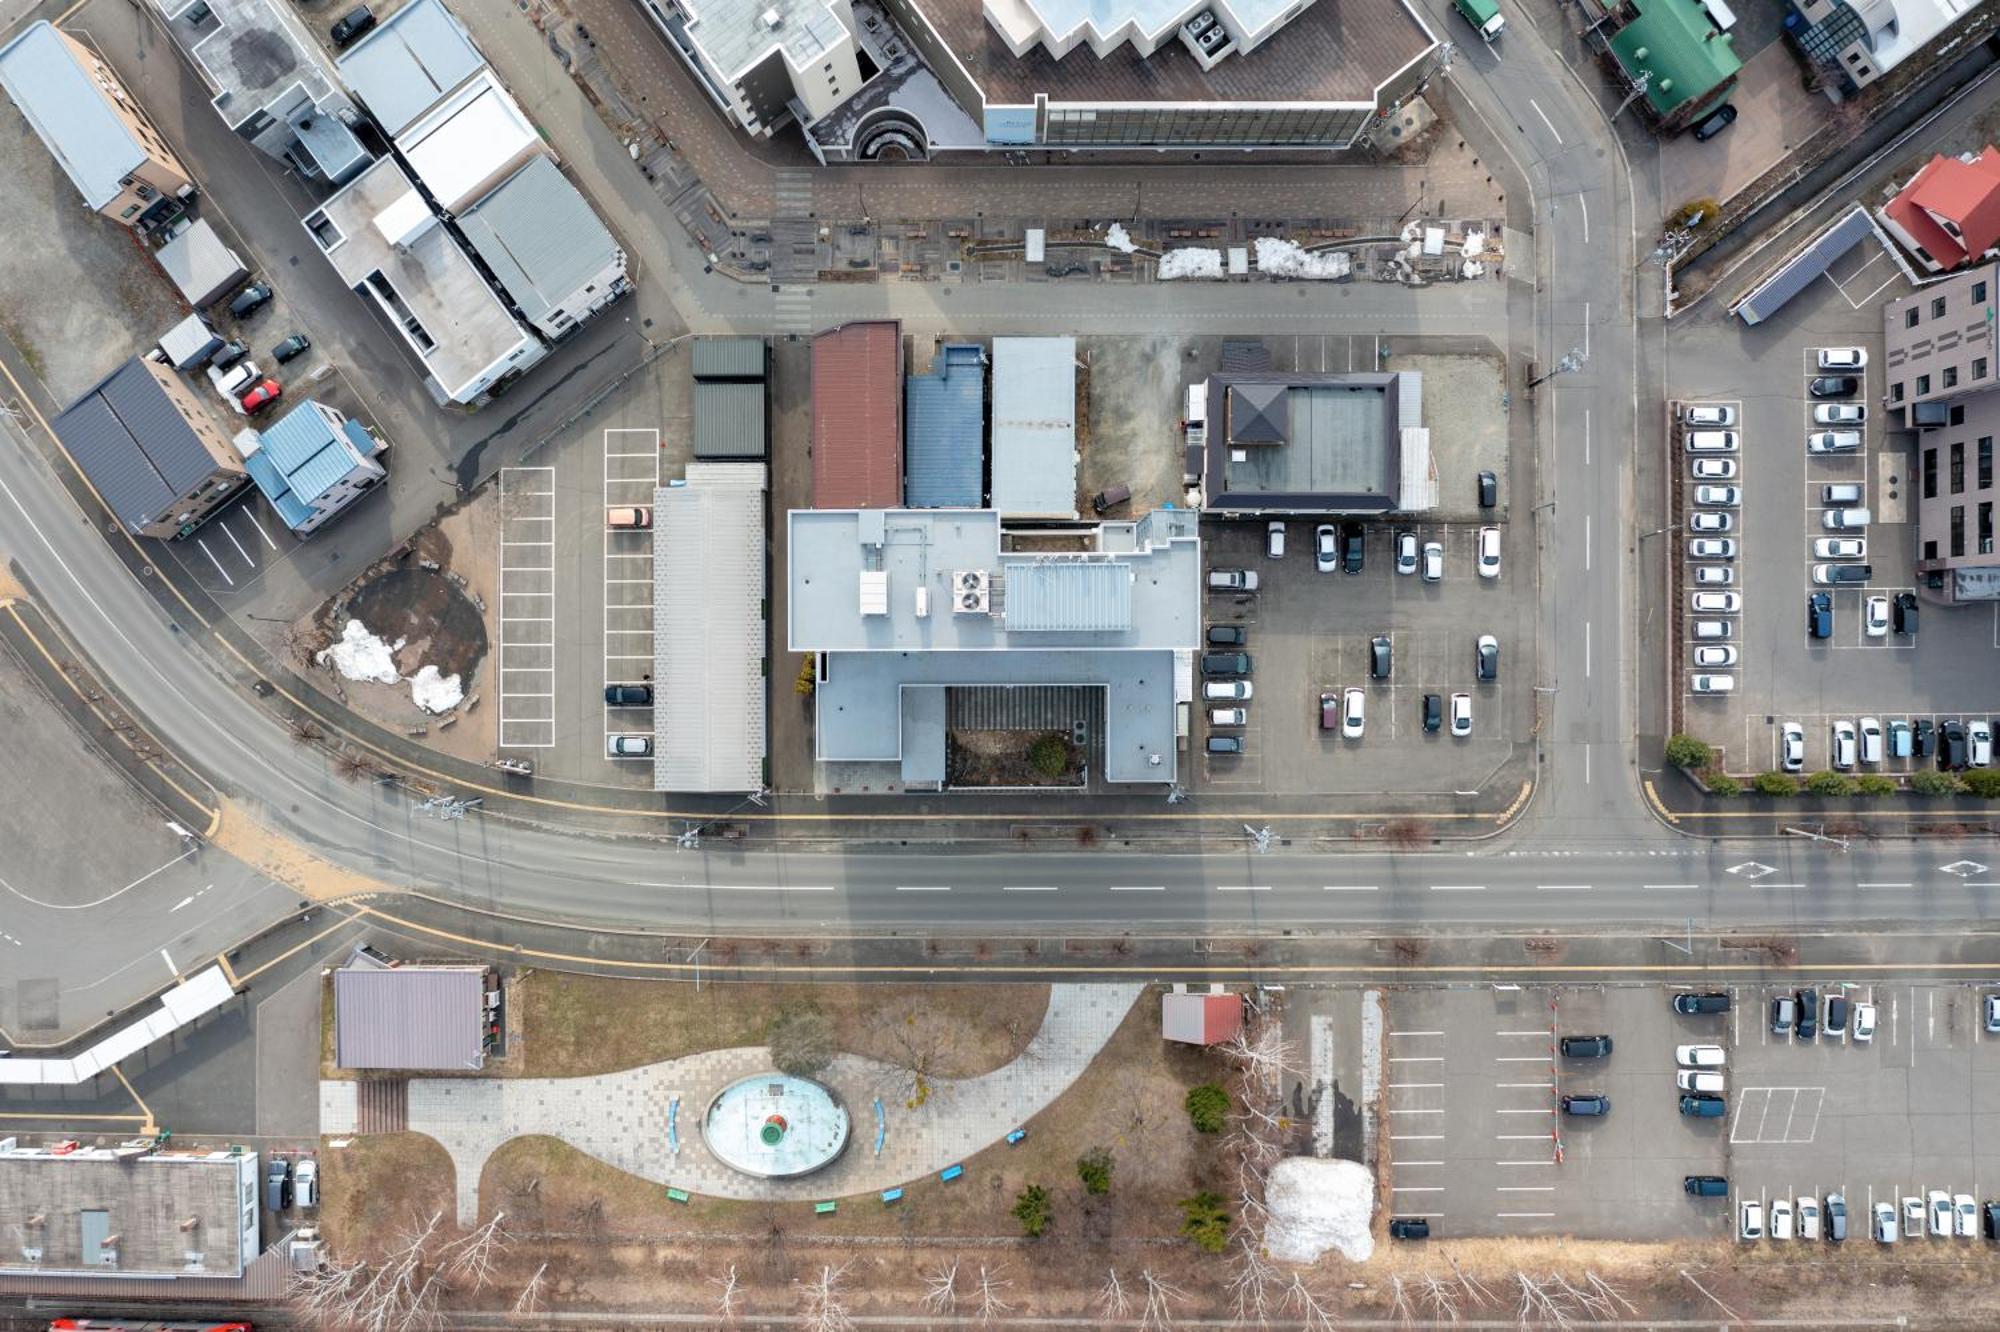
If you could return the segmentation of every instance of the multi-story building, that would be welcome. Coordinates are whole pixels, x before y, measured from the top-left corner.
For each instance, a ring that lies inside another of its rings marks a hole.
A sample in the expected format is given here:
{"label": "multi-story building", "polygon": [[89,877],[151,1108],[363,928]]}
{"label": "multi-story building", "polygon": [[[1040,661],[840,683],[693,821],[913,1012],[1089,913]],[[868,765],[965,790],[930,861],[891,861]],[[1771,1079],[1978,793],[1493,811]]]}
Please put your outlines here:
{"label": "multi-story building", "polygon": [[59,415],[52,425],[64,448],[114,515],[135,535],[163,538],[183,537],[202,524],[247,483],[247,473],[209,408],[170,367],[148,358],[136,358],[119,367]]}
{"label": "multi-story building", "polygon": [[1995,485],[1994,440],[2000,433],[2000,390],[1995,375],[2000,366],[2000,330],[1996,330],[1996,296],[2000,296],[2000,263],[1988,261],[1885,305],[1885,405],[1891,427],[1917,431],[1912,481],[1916,498],[1919,583],[1928,596],[1949,603],[2000,601],[2000,554],[1995,551],[1995,507],[2000,491]]}
{"label": "multi-story building", "polygon": [[1878,213],[1881,223],[1925,269],[1935,273],[1947,271],[2000,250],[2000,150],[1989,145],[1980,153],[1951,158],[1935,154]]}
{"label": "multi-story building", "polygon": [[746,132],[761,138],[795,120],[808,125],[831,111],[860,89],[863,79],[857,57],[854,13],[848,0],[646,0],[648,10],[693,67],[707,90]]}
{"label": "multi-story building", "polygon": [[549,340],[561,339],[630,289],[626,255],[596,213],[550,158],[538,155],[457,217],[457,226],[524,319]]}
{"label": "multi-story building", "polygon": [[44,20],[32,25],[0,49],[0,83],[78,190],[88,208],[128,226],[141,226],[194,192],[192,177],[109,68],[90,50]]}
{"label": "multi-story building", "polygon": [[1212,375],[1192,392],[1191,424],[1200,443],[1191,442],[1188,473],[1206,511],[1215,516],[1264,518],[1287,515],[1422,513],[1437,506],[1437,473],[1422,415],[1422,380],[1418,372],[1356,373],[1227,369]]}
{"label": "multi-story building", "polygon": [[245,428],[234,439],[247,471],[285,522],[299,536],[309,535],[386,479],[386,469],[378,459],[387,447],[362,425],[323,403],[307,398],[265,429]]}
{"label": "multi-story building", "polygon": [[1809,60],[1838,74],[1843,91],[1852,92],[1871,84],[1948,31],[1975,6],[1978,0],[1794,0],[1783,24],[1790,39]]}
{"label": "multi-story building", "polygon": [[1643,106],[1657,128],[1669,131],[1686,127],[1719,105],[1735,86],[1743,63],[1734,51],[1731,34],[1723,30],[1703,0],[1623,0],[1613,11],[1616,27],[1609,33],[1608,50],[1633,88],[1643,93]]}

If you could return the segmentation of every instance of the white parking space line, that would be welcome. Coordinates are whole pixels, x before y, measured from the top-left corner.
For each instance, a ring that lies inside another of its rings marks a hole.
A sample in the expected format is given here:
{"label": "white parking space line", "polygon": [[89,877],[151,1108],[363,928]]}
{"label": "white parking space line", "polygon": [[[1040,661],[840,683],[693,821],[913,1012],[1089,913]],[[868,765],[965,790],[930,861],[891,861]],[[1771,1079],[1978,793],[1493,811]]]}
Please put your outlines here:
{"label": "white parking space line", "polygon": [[[651,531],[608,528],[603,541],[603,602],[602,685],[651,682],[653,661],[653,602],[649,591],[642,593],[634,585],[651,586],[653,566]],[[659,431],[654,428],[607,428],[603,433],[603,504],[606,510],[616,506],[651,506],[659,481]],[[653,719],[650,707],[615,707],[605,702],[603,712],[606,751],[614,735],[653,735]],[[607,762],[650,763],[650,755],[608,757]]]}
{"label": "white parking space line", "polygon": [[500,748],[548,748],[554,745],[553,695],[554,587],[553,541],[554,469],[550,467],[503,467],[500,478],[502,526],[499,574],[499,697],[498,744]]}
{"label": "white parking space line", "polygon": [[234,580],[223,567],[204,539],[198,536],[197,543],[210,560],[217,572],[231,587],[235,586]]}
{"label": "white parking space line", "polygon": [[274,551],[278,549],[275,543],[263,526],[258,520],[255,514],[245,508],[244,515],[262,538],[270,550]]}
{"label": "white parking space line", "polygon": [[254,564],[250,555],[229,527],[226,521],[217,524],[246,563]]}
{"label": "white parking space line", "polygon": [[907,886],[899,885],[896,890],[900,892],[946,892],[951,891],[950,886]]}

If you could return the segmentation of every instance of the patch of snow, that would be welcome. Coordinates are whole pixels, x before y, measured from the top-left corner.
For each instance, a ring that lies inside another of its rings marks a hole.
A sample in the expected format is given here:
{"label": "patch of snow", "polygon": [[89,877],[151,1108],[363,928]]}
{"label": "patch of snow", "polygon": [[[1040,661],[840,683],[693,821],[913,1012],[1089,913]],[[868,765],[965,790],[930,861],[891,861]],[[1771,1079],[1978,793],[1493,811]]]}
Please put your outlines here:
{"label": "patch of snow", "polygon": [[349,618],[344,625],[341,638],[328,648],[316,654],[315,661],[322,665],[331,664],[340,675],[348,680],[395,684],[402,679],[393,659],[394,652],[402,648],[405,640],[400,639],[392,645],[372,633],[357,619]]}
{"label": "patch of snow", "polygon": [[409,680],[414,703],[432,714],[441,714],[449,711],[460,703],[464,697],[460,675],[442,676],[435,665],[425,664]]}
{"label": "patch of snow", "polygon": [[1309,253],[1295,242],[1275,237],[1257,237],[1255,243],[1258,270],[1276,276],[1321,280],[1347,278],[1351,271],[1351,258],[1346,252]]}
{"label": "patch of snow", "polygon": [[1137,245],[1120,223],[1114,221],[1108,224],[1105,236],[1105,244],[1110,248],[1130,254],[1136,251]]}
{"label": "patch of snow", "polygon": [[1162,254],[1157,267],[1157,276],[1161,281],[1185,278],[1220,278],[1224,275],[1223,256],[1219,250],[1202,247],[1172,249]]}
{"label": "patch of snow", "polygon": [[1264,1241],[1272,1259],[1305,1265],[1315,1262],[1329,1249],[1336,1249],[1350,1261],[1363,1262],[1372,1256],[1373,1173],[1355,1161],[1288,1156],[1273,1167],[1266,1182],[1265,1201],[1270,1213]]}

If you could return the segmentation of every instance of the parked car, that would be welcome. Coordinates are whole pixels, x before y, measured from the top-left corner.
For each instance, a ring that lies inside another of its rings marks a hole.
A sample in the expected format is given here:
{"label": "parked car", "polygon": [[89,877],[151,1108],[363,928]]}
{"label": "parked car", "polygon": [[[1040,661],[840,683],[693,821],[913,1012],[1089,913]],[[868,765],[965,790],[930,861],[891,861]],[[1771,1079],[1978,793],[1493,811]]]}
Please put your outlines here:
{"label": "parked car", "polygon": [[1727,1055],[1722,1046],[1711,1044],[1690,1044],[1676,1047],[1676,1061],[1680,1066],[1702,1068],[1718,1068],[1724,1066]]}
{"label": "parked car", "polygon": [[1733,515],[1726,512],[1702,510],[1691,513],[1687,518],[1686,527],[1689,532],[1708,534],[1731,531],[1734,526]]}
{"label": "parked car", "polygon": [[648,506],[613,506],[606,509],[606,527],[613,530],[636,529],[646,529],[652,526],[652,509]]}
{"label": "parked car", "polygon": [[1824,505],[1831,507],[1850,507],[1859,506],[1865,503],[1865,491],[1863,486],[1853,483],[1828,483],[1821,486],[1821,500]]}
{"label": "parked car", "polygon": [[1203,682],[1203,697],[1205,701],[1249,701],[1253,694],[1253,686],[1249,680],[1235,679],[1233,680],[1208,680]]}
{"label": "parked car", "polygon": [[1867,356],[1864,349],[1857,347],[1828,347],[1819,349],[1817,360],[1818,368],[1825,370],[1860,370],[1867,365]]}
{"label": "parked car", "polygon": [[350,45],[376,26],[377,19],[366,4],[355,7],[341,16],[330,28],[330,35],[337,50]]}
{"label": "parked car", "polygon": [[281,364],[286,363],[305,353],[312,345],[311,341],[305,334],[295,333],[280,341],[272,350],[272,355],[275,361]]}
{"label": "parked car", "polygon": [[1267,557],[1274,560],[1284,557],[1286,541],[1286,525],[1283,521],[1273,520],[1267,526]]}
{"label": "parked car", "polygon": [[1738,649],[1732,645],[1706,645],[1696,647],[1693,652],[1693,665],[1702,668],[1721,668],[1735,665],[1738,660]]}
{"label": "parked car", "polygon": [[1205,676],[1246,676],[1252,674],[1252,658],[1246,651],[1204,653],[1200,659],[1200,671]]}
{"label": "parked car", "polygon": [[1735,614],[1741,610],[1742,602],[1741,594],[1733,591],[1712,592],[1696,592],[1691,594],[1691,607],[1694,612],[1700,614]]}
{"label": "parked car", "polygon": [[1848,1213],[1843,1193],[1834,1192],[1827,1195],[1825,1208],[1827,1239],[1831,1242],[1844,1242],[1848,1236]]}
{"label": "parked car", "polygon": [[1572,1058],[1595,1058],[1608,1056],[1613,1051],[1613,1039],[1607,1034],[1582,1036],[1565,1036],[1560,1039],[1559,1046],[1561,1055]]}
{"label": "parked car", "polygon": [[1480,471],[1478,475],[1478,503],[1480,508],[1487,509],[1497,507],[1497,474],[1492,471]]}
{"label": "parked car", "polygon": [[1500,654],[1496,636],[1488,634],[1478,636],[1476,643],[1476,657],[1475,664],[1477,680],[1481,682],[1496,682],[1498,673]]}
{"label": "parked car", "polygon": [[1966,732],[1963,722],[1956,719],[1947,719],[1939,724],[1937,766],[1942,770],[1963,770],[1967,765],[1967,753]]}
{"label": "parked car", "polygon": [[224,344],[211,355],[209,365],[216,369],[227,369],[243,360],[249,353],[249,348],[241,341],[232,341]]}
{"label": "parked car", "polygon": [[1392,638],[1386,634],[1377,634],[1370,639],[1369,674],[1371,679],[1381,680],[1390,678],[1392,670]]}
{"label": "parked car", "polygon": [[279,382],[271,378],[262,378],[254,383],[239,396],[239,404],[246,414],[256,414],[279,400],[283,391]]}
{"label": "parked car", "polygon": [[1672,1000],[1674,1011],[1683,1015],[1711,1015],[1729,1012],[1731,1007],[1730,995],[1722,992],[1677,993]]}
{"label": "parked car", "polygon": [[1820,1238],[1821,1224],[1821,1215],[1818,1199],[1810,1195],[1802,1195],[1796,1201],[1797,1225],[1797,1233],[1800,1240],[1816,1241]]}
{"label": "parked car", "polygon": [[1856,431],[1825,431],[1809,433],[1807,437],[1807,450],[1809,454],[1819,455],[1858,451],[1862,446],[1862,435]]}
{"label": "parked car", "polygon": [[1210,709],[1209,718],[1211,727],[1239,727],[1247,725],[1247,710],[1239,707],[1220,707]]}
{"label": "parked car", "polygon": [[2000,1033],[2000,994],[1987,994],[1983,1000],[1984,1023],[1987,1033]]}
{"label": "parked car", "polygon": [[1501,568],[1501,536],[1499,528],[1490,526],[1479,529],[1477,551],[1477,572],[1481,578],[1498,578]]}
{"label": "parked car", "polygon": [[1853,376],[1818,376],[1809,382],[1808,389],[1810,396],[1821,399],[1854,396],[1859,390],[1859,380]]}
{"label": "parked car", "polygon": [[1728,1193],[1728,1182],[1726,1177],[1713,1175],[1690,1175],[1684,1177],[1684,1193],[1700,1197],[1726,1197]]}
{"label": "parked car", "polygon": [[1816,404],[1812,409],[1812,418],[1817,425],[1862,425],[1866,418],[1866,406],[1859,403],[1837,402]]}
{"label": "parked car", "polygon": [[1257,572],[1240,569],[1222,568],[1209,570],[1207,581],[1208,588],[1213,591],[1232,591],[1255,592],[1259,588]]}
{"label": "parked car", "polygon": [[1913,755],[1920,758],[1931,756],[1936,731],[1934,722],[1928,718],[1920,718],[1915,721],[1913,728]]}
{"label": "parked car", "polygon": [[1737,544],[1733,538],[1710,538],[1689,539],[1686,548],[1688,558],[1696,560],[1732,560],[1736,558]]}
{"label": "parked car", "polygon": [[1732,586],[1735,582],[1735,571],[1727,565],[1697,565],[1692,568],[1693,580],[1696,586]]}
{"label": "parked car", "polygon": [[1886,1201],[1875,1204],[1873,1210],[1873,1233],[1877,1243],[1890,1244],[1897,1242],[1898,1236],[1896,1213],[1893,1206]]}
{"label": "parked car", "polygon": [[1689,427],[1729,427],[1736,425],[1736,412],[1733,406],[1719,404],[1687,404],[1682,408],[1681,421]]}
{"label": "parked car", "polygon": [[1949,1237],[1953,1230],[1951,1197],[1944,1190],[1928,1190],[1926,1197],[1930,1236]]}
{"label": "parked car", "polygon": [[1318,696],[1319,704],[1319,728],[1324,731],[1338,730],[1340,723],[1340,695],[1332,691],[1321,691]]}
{"label": "parked car", "polygon": [[1344,691],[1342,721],[1342,736],[1348,739],[1358,739],[1363,736],[1365,728],[1365,693],[1361,688],[1349,687]]}
{"label": "parked car", "polygon": [[1828,996],[1826,1004],[1824,1026],[1828,1036],[1844,1035],[1848,1024],[1850,1004],[1847,998],[1839,993]]}
{"label": "parked car", "polygon": [[1739,451],[1740,438],[1737,432],[1732,430],[1693,430],[1686,433],[1684,444],[1686,451],[1693,454],[1712,453],[1735,453]]}
{"label": "parked car", "polygon": [[626,734],[608,736],[607,741],[607,757],[617,758],[650,756],[653,751],[653,740],[651,736]]}
{"label": "parked car", "polygon": [[1733,621],[1717,620],[1695,620],[1692,625],[1693,637],[1698,640],[1718,640],[1731,638],[1734,634],[1734,625]]}
{"label": "parked car", "polygon": [[1391,1238],[1401,1240],[1427,1239],[1430,1233],[1428,1220],[1423,1218],[1393,1218],[1389,1224],[1389,1234]]}
{"label": "parked car", "polygon": [[1989,1200],[1982,1203],[1983,1231],[1984,1235],[1988,1240],[2000,1239],[2000,1201]]}
{"label": "parked car", "polygon": [[1796,1021],[1797,1008],[1795,999],[1790,995],[1780,995],[1773,998],[1771,1005],[1770,1020],[1770,1029],[1773,1034],[1783,1036],[1789,1035]]}
{"label": "parked car", "polygon": [[300,1210],[311,1210],[317,1205],[317,1161],[312,1158],[303,1158],[297,1164],[294,1174],[294,1203]]}
{"label": "parked car", "polygon": [[1460,692],[1451,694],[1450,703],[1451,720],[1450,725],[1451,734],[1456,737],[1470,736],[1472,729],[1472,701],[1469,693]]}
{"label": "parked car", "polygon": [[267,1166],[265,1206],[270,1212],[281,1213],[289,1209],[292,1203],[291,1163],[283,1157],[272,1156]]}
{"label": "parked car", "polygon": [[1833,633],[1833,608],[1831,594],[1823,592],[1808,595],[1808,637],[1821,640],[1830,638]]}
{"label": "parked car", "polygon": [[1725,1075],[1716,1072],[1690,1069],[1677,1070],[1676,1082],[1679,1089],[1685,1092],[1698,1093],[1722,1094],[1725,1090]]}
{"label": "parked car", "polygon": [[246,318],[269,304],[273,297],[273,291],[269,284],[262,281],[255,281],[243,288],[230,302],[229,313],[239,320]]}
{"label": "parked car", "polygon": [[1726,694],[1734,691],[1735,681],[1733,674],[1723,673],[1705,673],[1692,675],[1690,684],[1691,692],[1698,694]]}
{"label": "parked car", "polygon": [[1703,484],[1695,487],[1695,503],[1699,505],[1734,508],[1741,504],[1741,488],[1734,485]]}
{"label": "parked car", "polygon": [[1866,585],[1872,578],[1872,566],[1867,564],[1841,564],[1821,563],[1811,566],[1811,575],[1814,583],[1823,586]]}
{"label": "parked car", "polygon": [[638,706],[649,706],[653,703],[654,693],[652,685],[645,683],[608,684],[604,690],[604,701],[606,705],[615,707]]}
{"label": "parked car", "polygon": [[1795,1031],[1796,1038],[1804,1043],[1817,1039],[1819,1015],[1819,998],[1816,990],[1806,989],[1797,993],[1798,1015]]}
{"label": "parked car", "polygon": [[1317,571],[1323,573],[1331,573],[1336,569],[1338,555],[1337,530],[1333,524],[1319,524],[1315,530],[1315,563]]}
{"label": "parked car", "polygon": [[1740,1239],[1753,1240],[1763,1238],[1763,1208],[1759,1201],[1751,1199],[1743,1199],[1739,1206],[1738,1234]]}
{"label": "parked car", "polygon": [[1859,718],[1858,729],[1860,750],[1859,757],[1862,764],[1875,765],[1881,763],[1883,756],[1883,733],[1880,719],[1872,717]]}
{"label": "parked car", "polygon": [[1894,629],[1898,633],[1914,636],[1918,632],[1919,622],[1919,605],[1916,595],[1908,590],[1896,594],[1892,603]]}
{"label": "parked car", "polygon": [[1973,719],[1967,723],[1966,732],[1969,749],[1967,763],[1974,768],[1990,766],[1992,759],[1992,731],[1989,722],[1984,719]]}
{"label": "parked car", "polygon": [[1358,574],[1363,571],[1365,554],[1365,529],[1360,522],[1350,521],[1341,526],[1342,570],[1349,574]]}
{"label": "parked car", "polygon": [[1823,528],[1830,531],[1852,531],[1868,527],[1872,517],[1870,510],[1860,507],[1837,507],[1823,510],[1821,519]]}
{"label": "parked car", "polygon": [[1814,557],[1823,560],[1866,558],[1866,538],[1831,538],[1823,537],[1813,540],[1812,547]]}
{"label": "parked car", "polygon": [[1737,118],[1737,112],[1732,103],[1725,103],[1693,127],[1692,133],[1695,141],[1706,141],[1714,137],[1734,123]]}
{"label": "parked car", "polygon": [[1922,1236],[1924,1229],[1924,1200],[1916,1196],[1907,1196],[1902,1199],[1902,1211],[1903,1233],[1905,1238],[1916,1238]]}
{"label": "parked car", "polygon": [[1786,722],[1781,726],[1780,745],[1781,767],[1788,772],[1802,772],[1805,759],[1805,740],[1803,726],[1796,722]]}
{"label": "parked car", "polygon": [[1564,1094],[1560,1099],[1561,1110],[1566,1115],[1581,1117],[1602,1117],[1608,1115],[1610,1108],[1609,1097],[1600,1093]]}
{"label": "parked car", "polygon": [[1793,1207],[1790,1199],[1781,1197],[1772,1199],[1769,1209],[1770,1215],[1770,1238],[1774,1240],[1790,1240],[1793,1236]]}
{"label": "parked car", "polygon": [[1975,1238],[1978,1232],[1978,1210],[1975,1201],[1971,1195],[1963,1193],[1954,1194],[1952,1202],[1955,1236],[1962,1238]]}
{"label": "parked car", "polygon": [[1240,754],[1244,752],[1244,742],[1242,737],[1231,735],[1210,735],[1206,741],[1206,752],[1212,755],[1225,755]]}
{"label": "parked car", "polygon": [[1859,1002],[1853,1006],[1853,1029],[1850,1038],[1857,1043],[1870,1043],[1876,1029],[1876,1008],[1873,1003]]}
{"label": "parked car", "polygon": [[1434,583],[1441,581],[1443,570],[1443,559],[1444,551],[1442,543],[1433,541],[1425,543],[1422,549],[1422,581]]}
{"label": "parked car", "polygon": [[1913,731],[1910,721],[1902,719],[1891,719],[1887,725],[1887,755],[1893,759],[1906,759],[1912,757],[1914,752]]}
{"label": "parked car", "polygon": [[1416,534],[1408,529],[1399,529],[1395,535],[1395,570],[1398,575],[1413,575],[1418,572],[1419,548]]}
{"label": "parked car", "polygon": [[1442,727],[1442,696],[1435,693],[1427,693],[1422,696],[1421,713],[1423,729],[1426,733],[1435,733]]}
{"label": "parked car", "polygon": [[[1710,1093],[1685,1093],[1679,1096],[1679,1111],[1683,1116],[1718,1118],[1726,1114],[1726,1101],[1724,1097]],[[1774,1223],[1776,1218],[1776,1208],[1774,1203],[1773,1214]]]}
{"label": "parked car", "polygon": [[1734,459],[1723,457],[1697,457],[1690,464],[1690,473],[1693,479],[1700,481],[1716,480],[1721,481],[1733,480],[1737,476],[1738,466]]}
{"label": "parked car", "polygon": [[1211,625],[1206,632],[1206,641],[1212,647],[1241,647],[1247,644],[1247,627],[1240,625]]}

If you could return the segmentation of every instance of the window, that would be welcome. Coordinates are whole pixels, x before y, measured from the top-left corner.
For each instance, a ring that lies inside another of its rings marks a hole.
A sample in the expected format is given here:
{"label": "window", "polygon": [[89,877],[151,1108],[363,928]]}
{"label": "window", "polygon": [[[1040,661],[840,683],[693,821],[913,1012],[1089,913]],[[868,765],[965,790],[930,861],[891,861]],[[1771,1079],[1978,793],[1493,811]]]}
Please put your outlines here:
{"label": "window", "polygon": [[1986,357],[1979,357],[1974,359],[1971,365],[1971,378],[1977,380],[1986,378],[1988,371],[1988,362]]}
{"label": "window", "polygon": [[1927,499],[1936,497],[1937,491],[1937,451],[1935,447],[1925,448],[1923,455],[1923,496]]}
{"label": "window", "polygon": [[1950,494],[1960,494],[1964,493],[1964,446],[1962,442],[1955,442],[1950,447]]}
{"label": "window", "polygon": [[1991,501],[1979,503],[1977,514],[1977,553],[1982,554],[1993,554],[1993,505]]}
{"label": "window", "polygon": [[1958,382],[1958,371],[1956,366],[1949,366],[1942,369],[1942,388],[1949,389],[1956,387]]}
{"label": "window", "polygon": [[1931,306],[1931,318],[1936,319],[1942,319],[1946,313],[1946,300],[1943,296],[1932,299]]}
{"label": "window", "polygon": [[1965,553],[1965,510],[1963,505],[1951,507],[1950,514],[1949,543],[1949,553],[1951,557],[1962,557]]}
{"label": "window", "polygon": [[1905,394],[1903,383],[1897,382],[1892,385],[1890,396],[1892,402],[1899,402],[1903,401]]}
{"label": "window", "polygon": [[140,211],[140,206],[136,203],[124,209],[120,214],[121,220],[128,219]]}
{"label": "window", "polygon": [[1977,487],[1981,489],[1991,488],[1993,481],[1993,437],[1987,436],[1977,440]]}
{"label": "window", "polygon": [[1935,561],[1938,557],[1938,543],[1934,540],[1926,540],[1923,544],[1923,559],[1927,561]]}
{"label": "window", "polygon": [[1920,397],[1930,394],[1931,389],[1931,380],[1928,374],[1918,375],[1915,384],[1915,394]]}
{"label": "window", "polygon": [[1987,284],[1984,280],[1972,284],[1970,296],[1972,304],[1983,304],[1987,299]]}
{"label": "window", "polygon": [[1905,328],[1915,328],[1919,324],[1921,313],[1919,308],[1913,305],[1905,311]]}
{"label": "window", "polygon": [[1954,426],[1964,425],[1965,408],[1962,404],[1950,407],[1948,414],[1948,424]]}

